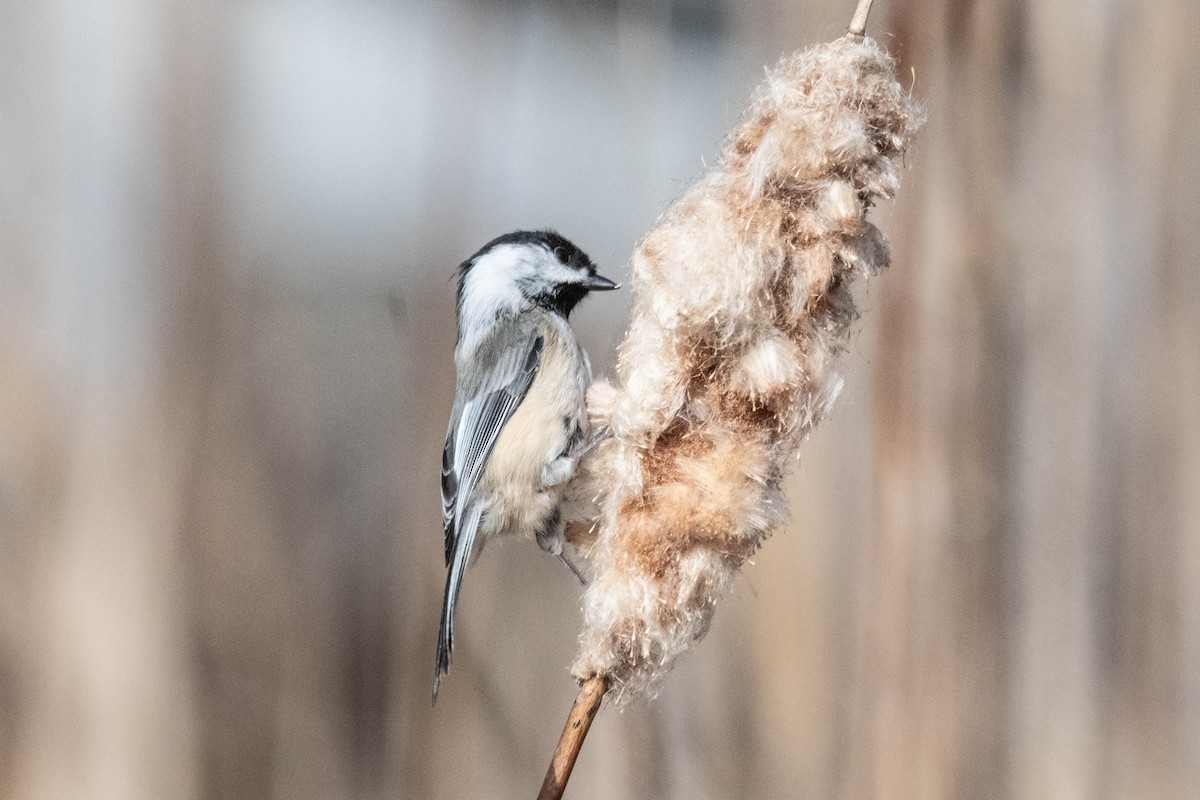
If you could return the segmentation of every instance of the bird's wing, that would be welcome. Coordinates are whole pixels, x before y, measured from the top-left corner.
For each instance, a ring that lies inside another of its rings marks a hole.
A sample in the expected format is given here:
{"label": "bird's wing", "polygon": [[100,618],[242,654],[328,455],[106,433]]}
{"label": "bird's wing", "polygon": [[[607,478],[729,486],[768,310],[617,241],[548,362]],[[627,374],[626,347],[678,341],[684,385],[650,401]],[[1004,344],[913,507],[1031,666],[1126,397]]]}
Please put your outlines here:
{"label": "bird's wing", "polygon": [[476,532],[484,508],[473,499],[473,493],[501,431],[525,397],[540,366],[544,339],[536,330],[530,330],[523,335],[506,337],[512,344],[499,348],[485,346],[480,349],[480,362],[491,362],[475,380],[460,383],[459,394],[451,420],[443,453],[441,486],[446,560],[448,571],[438,643],[434,696],[435,700],[440,679],[448,669],[453,643],[453,617],[463,575],[475,544]]}

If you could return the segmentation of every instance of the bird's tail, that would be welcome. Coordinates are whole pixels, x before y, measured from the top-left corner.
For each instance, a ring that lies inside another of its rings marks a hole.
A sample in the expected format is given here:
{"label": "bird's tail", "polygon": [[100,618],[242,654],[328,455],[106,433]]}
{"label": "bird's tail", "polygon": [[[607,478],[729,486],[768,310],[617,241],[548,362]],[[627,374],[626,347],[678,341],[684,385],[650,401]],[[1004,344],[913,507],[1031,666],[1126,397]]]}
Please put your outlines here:
{"label": "bird's tail", "polygon": [[432,697],[436,705],[441,680],[448,673],[453,647],[453,633],[454,613],[461,587],[462,579],[472,553],[482,509],[477,503],[468,510],[455,542],[454,550],[451,556],[445,589],[437,646],[436,663]]}

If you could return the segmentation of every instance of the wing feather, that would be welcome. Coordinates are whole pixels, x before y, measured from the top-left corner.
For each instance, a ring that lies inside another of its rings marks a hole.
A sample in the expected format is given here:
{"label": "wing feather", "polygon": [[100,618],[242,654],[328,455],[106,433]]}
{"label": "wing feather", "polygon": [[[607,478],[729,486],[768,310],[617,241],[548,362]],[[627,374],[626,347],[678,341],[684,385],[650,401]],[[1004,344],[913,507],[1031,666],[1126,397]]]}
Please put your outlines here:
{"label": "wing feather", "polygon": [[474,385],[460,382],[459,399],[452,416],[443,453],[441,486],[446,561],[448,570],[437,649],[437,661],[433,696],[435,701],[441,678],[448,670],[453,644],[453,618],[463,575],[475,546],[477,530],[484,510],[472,495],[500,433],[526,396],[540,366],[544,339],[535,329],[523,336],[514,337],[518,343],[497,353],[493,365]]}

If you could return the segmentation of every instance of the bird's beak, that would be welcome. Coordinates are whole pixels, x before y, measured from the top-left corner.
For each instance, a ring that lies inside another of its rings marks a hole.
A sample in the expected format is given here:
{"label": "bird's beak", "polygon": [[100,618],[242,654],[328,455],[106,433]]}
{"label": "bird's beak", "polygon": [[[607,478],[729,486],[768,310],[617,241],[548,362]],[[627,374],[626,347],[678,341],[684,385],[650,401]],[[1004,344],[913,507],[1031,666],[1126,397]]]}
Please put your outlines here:
{"label": "bird's beak", "polygon": [[619,284],[615,283],[609,279],[600,275],[591,275],[583,282],[583,286],[590,291],[604,291],[613,290],[619,288]]}

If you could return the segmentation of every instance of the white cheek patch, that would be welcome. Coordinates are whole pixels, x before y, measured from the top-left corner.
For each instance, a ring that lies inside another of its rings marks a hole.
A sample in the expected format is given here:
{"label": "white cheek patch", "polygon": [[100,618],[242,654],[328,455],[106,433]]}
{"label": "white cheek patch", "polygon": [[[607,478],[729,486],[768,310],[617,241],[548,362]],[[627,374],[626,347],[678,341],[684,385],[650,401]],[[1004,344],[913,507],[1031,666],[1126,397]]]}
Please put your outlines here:
{"label": "white cheek patch", "polygon": [[500,313],[519,311],[526,302],[515,280],[529,269],[526,260],[528,256],[524,248],[508,245],[503,245],[495,248],[477,260],[466,275],[462,295],[459,324],[464,342],[487,331]]}
{"label": "white cheek patch", "polygon": [[553,285],[562,284],[581,283],[585,278],[585,274],[579,270],[570,268],[563,265],[554,258],[551,266],[543,269],[543,274],[549,284]]}

